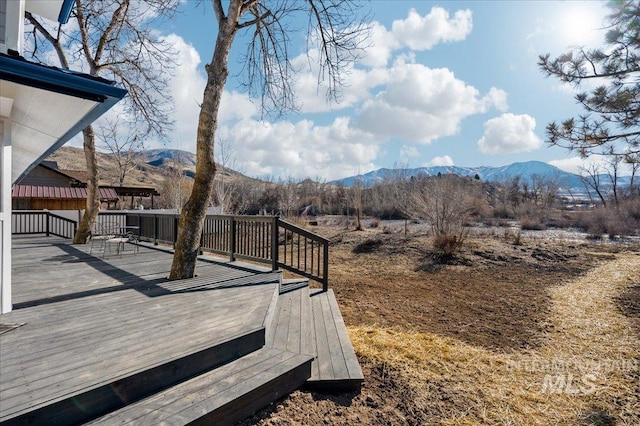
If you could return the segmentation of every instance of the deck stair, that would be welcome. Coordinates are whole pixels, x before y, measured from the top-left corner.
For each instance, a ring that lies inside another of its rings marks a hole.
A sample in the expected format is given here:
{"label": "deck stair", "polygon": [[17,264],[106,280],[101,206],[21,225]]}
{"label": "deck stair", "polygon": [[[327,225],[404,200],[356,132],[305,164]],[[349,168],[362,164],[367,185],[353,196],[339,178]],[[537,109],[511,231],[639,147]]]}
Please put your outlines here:
{"label": "deck stair", "polygon": [[[199,277],[192,280],[165,282],[160,278],[163,272],[151,274],[155,262],[161,265],[160,252],[141,245],[140,253],[133,256],[96,261],[87,254],[71,248],[63,255],[47,253],[47,258],[67,262],[72,258],[79,269],[83,263],[93,267],[83,276],[97,288],[87,289],[84,299],[68,299],[54,292],[68,292],[68,284],[51,290],[44,302],[23,302],[24,308],[12,311],[3,321],[27,323],[23,327],[2,335],[1,384],[0,425],[36,424],[91,424],[95,425],[134,424],[233,424],[297,389],[307,387],[333,392],[361,389],[363,376],[332,290],[325,292],[309,288],[308,281],[283,279],[281,273],[256,270],[254,279],[250,266],[236,264],[228,266],[205,262],[199,269]],[[124,284],[125,290],[104,293],[97,287],[106,274]],[[45,355],[19,353],[22,347],[44,337],[38,349]],[[140,271],[140,260],[152,284],[138,283],[132,271]],[[31,255],[16,259],[15,267],[27,271]],[[243,312],[242,324],[231,323],[230,312]],[[137,345],[129,346],[131,332],[139,338]],[[194,322],[199,325],[192,330],[184,329]],[[48,318],[42,326],[37,325],[41,318]],[[44,310],[56,306],[55,313]],[[52,274],[59,269],[52,263]],[[115,318],[107,323],[100,318]],[[113,351],[114,343],[121,349]]]}

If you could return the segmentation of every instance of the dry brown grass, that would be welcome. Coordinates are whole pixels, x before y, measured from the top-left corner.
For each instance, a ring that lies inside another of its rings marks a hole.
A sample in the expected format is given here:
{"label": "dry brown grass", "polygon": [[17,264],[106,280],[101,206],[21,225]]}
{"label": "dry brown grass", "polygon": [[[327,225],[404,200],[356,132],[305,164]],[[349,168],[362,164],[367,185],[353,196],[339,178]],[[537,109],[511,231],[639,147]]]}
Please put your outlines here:
{"label": "dry brown grass", "polygon": [[[411,384],[410,397],[416,408],[438,416],[429,418],[429,422],[460,425],[467,424],[640,424],[639,368],[640,358],[640,340],[629,319],[621,313],[615,303],[615,298],[633,284],[640,282],[640,254],[624,253],[571,282],[551,289],[552,305],[547,317],[548,330],[535,350],[504,352],[481,348],[452,338],[391,328],[364,326],[350,327],[350,334],[358,354],[368,362],[389,367]],[[559,378],[568,380],[571,375],[572,385],[560,387]]]}

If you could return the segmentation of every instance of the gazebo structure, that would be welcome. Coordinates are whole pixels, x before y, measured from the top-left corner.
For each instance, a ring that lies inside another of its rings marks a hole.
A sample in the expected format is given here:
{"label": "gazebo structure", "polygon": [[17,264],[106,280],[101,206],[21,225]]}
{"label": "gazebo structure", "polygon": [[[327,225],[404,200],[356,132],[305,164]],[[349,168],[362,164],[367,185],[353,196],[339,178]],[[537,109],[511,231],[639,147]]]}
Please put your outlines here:
{"label": "gazebo structure", "polygon": [[0,156],[0,313],[6,313],[12,310],[11,288],[11,213],[12,209],[11,190],[12,185],[50,154],[102,115],[126,95],[126,90],[114,86],[113,82],[101,78],[64,69],[46,66],[27,61],[22,56],[24,24],[24,16],[26,11],[63,24],[69,20],[74,0],[0,0],[0,32],[0,131],[2,135],[2,146]]}

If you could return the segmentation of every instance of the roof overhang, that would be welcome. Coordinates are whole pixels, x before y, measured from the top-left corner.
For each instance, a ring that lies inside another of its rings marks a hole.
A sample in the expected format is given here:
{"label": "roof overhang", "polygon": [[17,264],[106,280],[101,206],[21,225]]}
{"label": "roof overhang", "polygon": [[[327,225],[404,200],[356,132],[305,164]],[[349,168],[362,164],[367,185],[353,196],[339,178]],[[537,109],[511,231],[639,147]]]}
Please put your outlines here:
{"label": "roof overhang", "polygon": [[11,120],[12,156],[12,183],[17,182],[41,161],[106,112],[127,94],[127,90],[113,86],[113,82],[100,78],[70,71],[41,65],[29,62],[19,57],[0,55],[0,113]]}
{"label": "roof overhang", "polygon": [[25,0],[25,9],[30,12],[46,18],[53,21],[57,21],[62,24],[66,24],[68,21],[74,5],[74,0]]}
{"label": "roof overhang", "polygon": [[[86,200],[87,196],[87,188],[67,187],[39,186],[29,185],[14,185],[12,189],[12,198],[19,199],[48,199],[52,200],[63,199],[82,199]],[[118,195],[113,188],[99,187],[99,195],[101,201],[118,201]]]}

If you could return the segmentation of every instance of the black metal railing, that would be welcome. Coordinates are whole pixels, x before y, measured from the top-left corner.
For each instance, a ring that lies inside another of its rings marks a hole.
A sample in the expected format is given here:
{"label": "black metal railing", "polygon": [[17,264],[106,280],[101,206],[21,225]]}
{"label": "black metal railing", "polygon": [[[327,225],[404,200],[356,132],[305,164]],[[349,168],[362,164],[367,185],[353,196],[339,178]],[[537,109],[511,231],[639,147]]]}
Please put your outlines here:
{"label": "black metal railing", "polygon": [[278,259],[277,264],[280,267],[308,278],[322,283],[324,292],[328,290],[328,278],[329,240],[283,220],[276,219],[279,242]]}
{"label": "black metal railing", "polygon": [[33,234],[44,234],[48,236],[52,235],[70,239],[74,238],[77,228],[77,222],[73,220],[54,214],[48,211],[18,210],[12,212],[12,234],[20,235]]}
{"label": "black metal railing", "polygon": [[[286,221],[274,216],[251,216],[207,215],[205,220],[201,237],[201,250],[227,256],[232,261],[240,259],[269,264],[273,270],[283,269],[321,283],[324,291],[328,290],[328,278],[329,240]],[[179,215],[171,213],[116,211],[102,211],[97,217],[95,229],[114,229],[118,227],[137,227],[139,240],[157,244],[175,244],[178,232]],[[12,211],[12,234],[47,234],[72,239],[77,229],[77,222],[46,211]]]}
{"label": "black metal railing", "polygon": [[[207,215],[205,220],[201,237],[201,250],[227,256],[232,261],[240,259],[270,264],[273,270],[281,268],[321,283],[325,292],[328,288],[328,272],[329,240],[274,216],[251,216]],[[175,244],[178,229],[179,215],[171,213],[139,212],[130,212],[101,212],[99,216],[109,217],[106,223],[138,227],[140,240],[160,244]]]}

